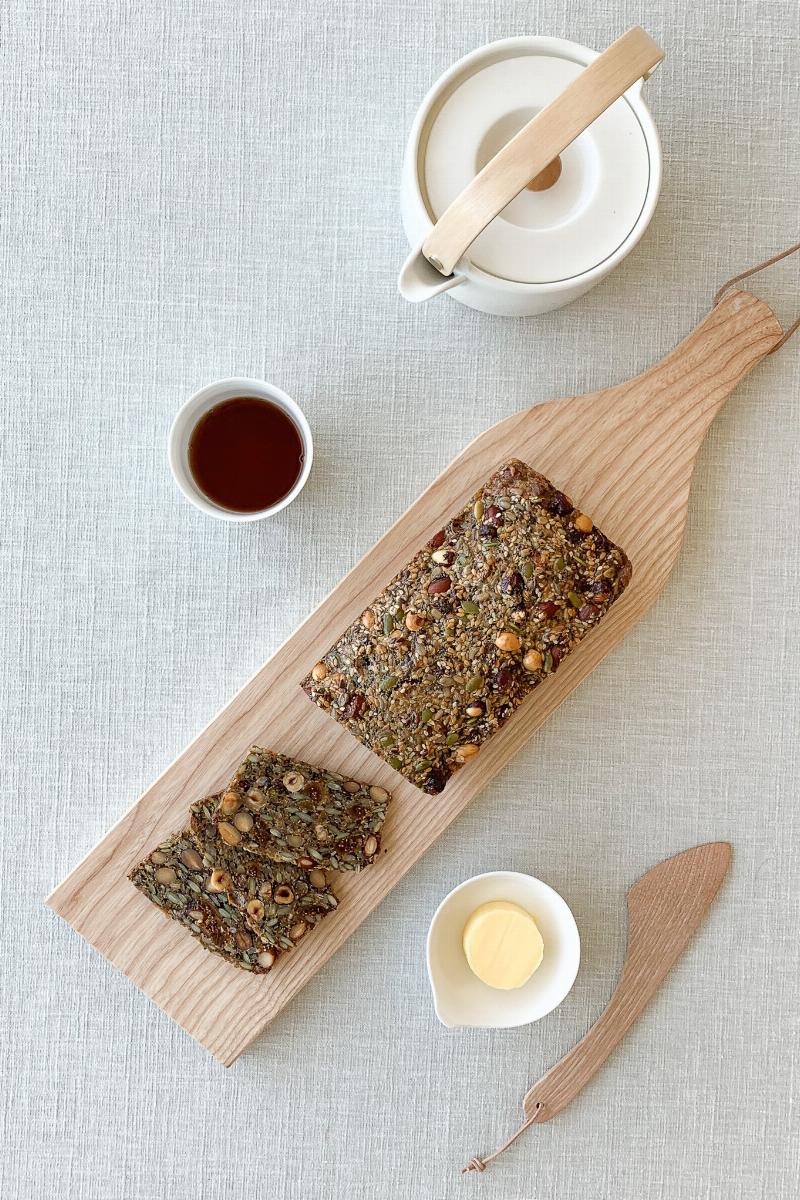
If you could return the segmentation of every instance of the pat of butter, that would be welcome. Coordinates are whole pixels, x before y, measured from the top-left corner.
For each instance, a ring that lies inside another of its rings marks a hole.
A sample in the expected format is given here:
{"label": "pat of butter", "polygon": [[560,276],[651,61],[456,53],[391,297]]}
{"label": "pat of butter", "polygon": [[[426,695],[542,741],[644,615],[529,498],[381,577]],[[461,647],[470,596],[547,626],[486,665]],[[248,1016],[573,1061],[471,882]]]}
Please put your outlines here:
{"label": "pat of butter", "polygon": [[544,948],[543,939],[532,916],[518,905],[505,901],[493,901],[481,905],[468,919],[463,932],[463,949],[469,965],[474,974],[490,987],[507,990],[521,987],[541,964]]}

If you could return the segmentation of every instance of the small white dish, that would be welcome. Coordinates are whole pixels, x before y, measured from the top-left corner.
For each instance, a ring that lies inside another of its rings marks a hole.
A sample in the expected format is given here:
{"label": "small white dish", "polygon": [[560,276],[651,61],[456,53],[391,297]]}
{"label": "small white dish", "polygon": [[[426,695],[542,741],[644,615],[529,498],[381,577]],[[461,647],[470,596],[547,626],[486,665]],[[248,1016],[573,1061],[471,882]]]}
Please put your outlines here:
{"label": "small white dish", "polygon": [[[465,881],[448,894],[439,906],[432,920],[427,939],[427,963],[437,1017],[447,1027],[511,1028],[539,1020],[559,1005],[572,988],[580,964],[580,938],[573,915],[563,898],[545,883],[526,874],[508,871],[497,871],[479,875]],[[503,899],[519,905],[534,917],[544,942],[544,957],[539,967],[522,987],[506,991],[489,987],[475,976],[468,965],[463,948],[463,931],[468,918],[481,904]]]}
{"label": "small white dish", "polygon": [[[296,402],[278,387],[263,381],[238,377],[232,377],[213,382],[193,394],[177,413],[171,428],[168,441],[168,459],[174,479],[186,498],[200,510],[216,518],[232,522],[252,522],[274,515],[289,505],[301,491],[307,481],[313,461],[313,444],[311,431],[306,417]],[[272,506],[253,512],[237,512],[215,504],[197,485],[189,467],[188,453],[191,436],[199,420],[212,408],[221,402],[241,396],[255,397],[266,400],[280,408],[290,417],[300,436],[303,448],[303,463],[300,475],[290,491]]]}

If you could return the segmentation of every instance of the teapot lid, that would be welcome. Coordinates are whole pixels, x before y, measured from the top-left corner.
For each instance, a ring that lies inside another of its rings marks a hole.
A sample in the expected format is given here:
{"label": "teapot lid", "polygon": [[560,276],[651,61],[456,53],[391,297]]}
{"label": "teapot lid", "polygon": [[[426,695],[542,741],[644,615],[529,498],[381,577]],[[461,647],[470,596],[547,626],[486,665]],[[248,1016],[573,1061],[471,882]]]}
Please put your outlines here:
{"label": "teapot lid", "polygon": [[[564,150],[551,172],[544,172],[534,184],[542,190],[525,189],[508,204],[472,243],[466,256],[474,266],[490,274],[519,283],[541,284],[566,280],[592,269],[617,250],[633,229],[644,206],[650,182],[651,165],[646,137],[632,107],[624,96],[615,102]],[[432,117],[422,155],[420,180],[431,220],[435,222],[491,158],[539,111],[563,91],[585,68],[571,59],[544,54],[520,53],[489,62],[456,81]]]}

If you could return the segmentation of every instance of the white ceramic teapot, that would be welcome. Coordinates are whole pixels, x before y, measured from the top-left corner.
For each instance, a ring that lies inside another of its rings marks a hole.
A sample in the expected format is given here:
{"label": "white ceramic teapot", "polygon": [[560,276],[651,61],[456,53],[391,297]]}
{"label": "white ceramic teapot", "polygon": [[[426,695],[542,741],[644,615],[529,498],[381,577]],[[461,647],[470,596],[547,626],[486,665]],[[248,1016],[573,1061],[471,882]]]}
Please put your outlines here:
{"label": "white ceramic teapot", "polygon": [[662,159],[658,133],[641,95],[643,82],[663,58],[663,53],[639,27],[629,30],[601,55],[570,41],[541,37],[516,37],[487,45],[461,59],[433,85],[416,116],[406,149],[402,186],[402,219],[413,251],[402,269],[398,288],[406,299],[416,303],[446,291],[467,306],[495,315],[533,315],[558,308],[581,296],[610,272],[640,239],[655,209],[661,182]]}

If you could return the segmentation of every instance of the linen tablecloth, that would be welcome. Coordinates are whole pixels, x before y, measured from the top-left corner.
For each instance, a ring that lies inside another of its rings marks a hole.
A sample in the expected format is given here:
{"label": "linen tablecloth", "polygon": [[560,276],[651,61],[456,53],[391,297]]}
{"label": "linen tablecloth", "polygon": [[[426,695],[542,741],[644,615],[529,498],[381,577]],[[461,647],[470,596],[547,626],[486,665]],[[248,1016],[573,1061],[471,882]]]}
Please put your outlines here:
{"label": "linen tablecloth", "polygon": [[[2,709],[2,1193],[17,1200],[229,1200],[233,1197],[440,1200],[476,1194],[487,1200],[753,1200],[796,1196],[800,1171],[799,1038],[798,585],[800,342],[791,343],[747,378],[714,424],[699,458],[684,552],[658,605],[459,820],[258,1042],[227,1073],[42,904],[48,893],[471,436],[523,405],[616,383],[662,357],[700,317],[721,280],[798,239],[798,12],[796,0],[577,4],[569,0],[300,0],[5,0],[0,43],[2,202]],[[668,55],[646,90],[666,151],[663,196],[645,241],[604,284],[573,306],[534,321],[494,320],[445,299],[415,309],[398,298],[394,279],[406,250],[397,207],[406,130],[426,89],[453,60],[487,40],[531,31],[569,37],[600,49],[634,22],[642,22]],[[434,1017],[423,961],[427,922],[444,892],[469,875],[495,867],[527,870],[558,888],[573,907],[583,940],[583,966],[568,1001],[541,1023],[513,1031],[446,1031]],[[608,999],[623,960],[625,888],[659,859],[705,839],[733,841],[732,872],[704,928],[625,1045],[562,1118],[530,1132],[482,1177],[460,1178],[461,1165],[515,1129],[524,1090],[583,1034]],[[274,520],[235,528],[193,511],[169,478],[164,441],[177,406],[205,381],[233,373],[274,380],[302,403],[317,438],[314,472],[301,500]],[[800,271],[789,262],[752,286],[788,321],[800,310]]]}

